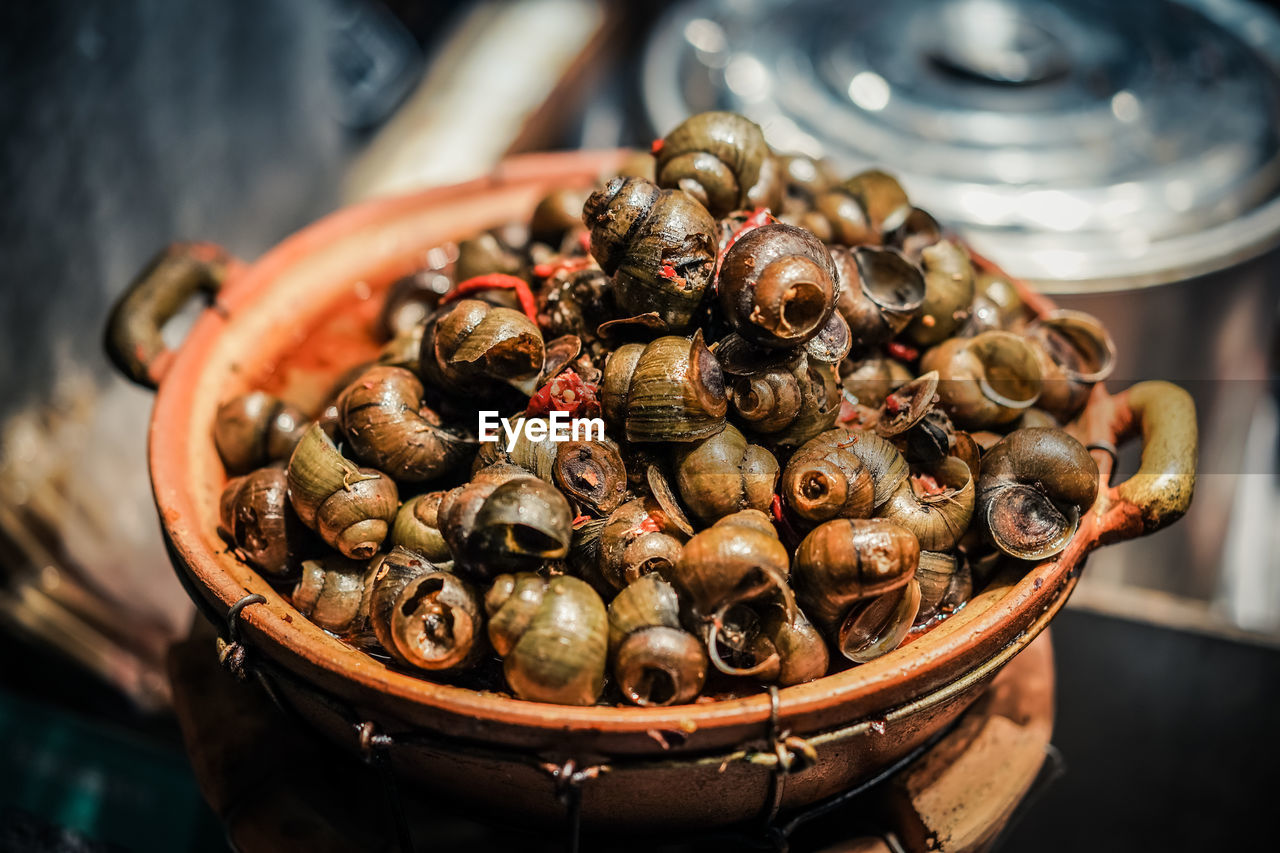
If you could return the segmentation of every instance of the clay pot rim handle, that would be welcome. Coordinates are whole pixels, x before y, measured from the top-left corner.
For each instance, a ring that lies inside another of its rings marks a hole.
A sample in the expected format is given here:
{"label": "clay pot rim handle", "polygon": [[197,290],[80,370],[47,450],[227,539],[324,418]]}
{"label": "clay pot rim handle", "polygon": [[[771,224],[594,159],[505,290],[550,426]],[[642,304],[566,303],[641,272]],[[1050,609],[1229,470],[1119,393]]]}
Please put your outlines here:
{"label": "clay pot rim handle", "polygon": [[175,352],[166,345],[162,333],[164,327],[195,295],[203,295],[212,300],[230,274],[243,265],[226,250],[214,244],[198,242],[177,242],[163,249],[150,261],[128,286],[113,307],[105,330],[104,347],[112,363],[125,377],[142,386],[154,390],[158,387],[173,360]]}

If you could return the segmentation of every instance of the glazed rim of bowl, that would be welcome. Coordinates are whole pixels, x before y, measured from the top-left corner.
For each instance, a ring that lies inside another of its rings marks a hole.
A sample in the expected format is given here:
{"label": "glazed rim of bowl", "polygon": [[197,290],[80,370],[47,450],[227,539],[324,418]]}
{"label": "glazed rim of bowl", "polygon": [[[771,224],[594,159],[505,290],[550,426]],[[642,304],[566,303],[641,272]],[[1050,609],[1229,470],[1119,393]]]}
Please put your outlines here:
{"label": "glazed rim of bowl", "polygon": [[[251,647],[322,688],[389,711],[407,722],[435,726],[447,718],[466,719],[469,732],[478,737],[518,743],[575,733],[612,733],[639,750],[658,746],[647,734],[655,730],[689,733],[683,747],[729,745],[741,737],[719,738],[713,733],[767,725],[773,712],[768,692],[711,702],[653,708],[549,705],[430,681],[395,669],[333,637],[298,613],[288,600],[233,555],[216,531],[218,496],[226,478],[210,432],[218,402],[253,386],[338,303],[358,293],[367,299],[397,277],[420,267],[427,249],[528,212],[547,189],[570,184],[588,185],[624,156],[615,151],[528,155],[507,161],[491,176],[465,184],[361,204],[337,212],[300,231],[230,278],[218,299],[219,311],[205,311],[176,355],[158,391],[150,429],[149,456],[155,500],[178,570],[187,572],[202,596],[221,613],[250,593],[261,593],[267,602],[242,611],[239,624]],[[1025,644],[1063,604],[1091,541],[1079,530],[1064,552],[1015,579],[994,582],[959,611],[907,645],[866,664],[778,691],[777,719],[798,733],[809,733],[919,700],[989,661],[1013,643]]]}

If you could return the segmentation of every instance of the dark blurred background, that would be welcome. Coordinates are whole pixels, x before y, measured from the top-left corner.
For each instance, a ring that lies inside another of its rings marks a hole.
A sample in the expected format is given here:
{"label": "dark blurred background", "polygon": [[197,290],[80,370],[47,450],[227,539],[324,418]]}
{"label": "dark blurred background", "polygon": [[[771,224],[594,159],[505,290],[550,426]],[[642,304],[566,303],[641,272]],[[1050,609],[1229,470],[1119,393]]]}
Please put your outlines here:
{"label": "dark blurred background", "polygon": [[[901,173],[912,197],[973,237],[1064,301],[1103,315],[1131,357],[1122,379],[1179,378],[1197,393],[1205,442],[1198,504],[1179,529],[1097,556],[1054,631],[1058,681],[1057,743],[1065,767],[1001,840],[1001,850],[1222,849],[1267,837],[1280,665],[1275,311],[1280,269],[1275,250],[1280,101],[1274,3],[1027,3],[981,0],[925,5],[785,3],[750,0],[633,4],[586,0],[537,0],[527,3],[348,0],[194,3],[131,0],[0,5],[0,558],[0,762],[0,850],[226,850],[220,822],[202,801],[172,718],[164,654],[194,615],[165,558],[150,497],[143,450],[151,395],[114,376],[101,352],[101,330],[112,300],[156,251],[174,239],[207,239],[251,260],[298,228],[350,201],[482,175],[505,155],[529,150],[642,146],[688,110],[732,106],[759,120],[775,145],[830,157],[844,169],[878,161]],[[983,200],[1047,192],[1038,220],[1001,219]],[[457,844],[484,849],[485,823],[458,818]],[[1117,141],[1100,155],[1085,134]],[[1231,120],[1206,119],[1215,103]]]}

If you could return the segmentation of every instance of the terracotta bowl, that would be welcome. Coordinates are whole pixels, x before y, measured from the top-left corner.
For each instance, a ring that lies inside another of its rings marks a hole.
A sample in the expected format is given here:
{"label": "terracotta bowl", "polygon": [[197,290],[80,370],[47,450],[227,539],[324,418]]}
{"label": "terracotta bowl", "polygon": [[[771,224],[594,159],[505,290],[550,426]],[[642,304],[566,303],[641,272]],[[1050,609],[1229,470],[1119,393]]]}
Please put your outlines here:
{"label": "terracotta bowl", "polygon": [[[1064,604],[1089,551],[1100,544],[1153,531],[1185,512],[1195,480],[1195,415],[1185,391],[1164,383],[1144,383],[1114,397],[1096,388],[1085,416],[1071,428],[1096,447],[1104,489],[1067,549],[1058,558],[997,579],[952,617],[883,658],[810,683],[742,698],[666,708],[552,706],[435,683],[398,671],[332,637],[300,615],[287,599],[231,554],[216,532],[218,497],[226,478],[210,435],[216,407],[231,395],[260,386],[318,408],[338,372],[371,356],[376,347],[369,330],[382,293],[394,279],[421,266],[429,248],[527,214],[549,187],[591,184],[621,158],[613,152],[539,155],[513,159],[482,181],[346,208],[295,234],[252,264],[239,263],[213,246],[188,244],[172,247],[144,272],[116,309],[108,333],[108,350],[130,377],[158,388],[150,434],[150,467],[156,503],[178,575],[207,614],[224,624],[228,610],[251,594],[262,596],[235,613],[228,659],[243,659],[283,706],[340,744],[378,751],[399,774],[517,816],[555,817],[572,801],[587,822],[670,827],[723,824],[808,804],[862,781],[919,745],[960,714],[1001,667],[1030,643]],[[221,287],[178,351],[165,350],[157,329],[193,293]],[[1142,471],[1122,485],[1109,487],[1112,457],[1105,448],[1140,430],[1145,440]],[[1027,293],[1041,311],[1048,304]]]}

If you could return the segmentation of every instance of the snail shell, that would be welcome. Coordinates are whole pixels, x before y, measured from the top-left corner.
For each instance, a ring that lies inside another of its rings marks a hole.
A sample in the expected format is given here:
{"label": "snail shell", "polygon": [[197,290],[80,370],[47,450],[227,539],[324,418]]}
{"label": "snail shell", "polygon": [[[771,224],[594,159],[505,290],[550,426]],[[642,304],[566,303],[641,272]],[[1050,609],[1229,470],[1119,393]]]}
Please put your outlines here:
{"label": "snail shell", "polygon": [[465,436],[441,425],[439,417],[422,403],[423,387],[417,377],[404,368],[388,366],[371,366],[341,392],[337,403],[342,428],[356,457],[404,482],[422,482],[436,478],[462,465],[474,449],[474,442]]}
{"label": "snail shell", "polygon": [[727,404],[723,374],[715,356],[706,348],[699,330],[692,339],[674,336],[662,337],[646,345],[625,345],[614,352],[606,363],[601,388],[601,402],[606,419],[625,428],[626,440],[637,442],[689,442],[701,440],[720,431],[724,427]]}
{"label": "snail shell", "polygon": [[739,114],[722,111],[711,111],[693,115],[680,124],[663,139],[655,155],[655,174],[659,186],[685,191],[707,208],[714,217],[719,218],[747,205],[750,190],[756,185],[770,150],[759,126]]}
{"label": "snail shell", "polygon": [[584,219],[591,231],[591,252],[605,272],[614,278],[616,304],[629,316],[653,311],[673,331],[682,331],[689,327],[711,278],[717,246],[715,221],[703,206],[685,192],[662,189],[642,178],[618,178],[590,196],[584,208]]}
{"label": "snail shell", "polygon": [[988,331],[970,338],[953,338],[926,352],[921,361],[921,368],[938,372],[940,406],[961,428],[979,430],[1010,423],[1038,400],[1043,386],[1038,356],[1033,347],[1022,337],[1006,331]]}
{"label": "snail shell", "polygon": [[336,554],[331,554],[323,558],[304,561],[300,577],[290,597],[294,605],[302,614],[321,627],[338,634],[347,634],[359,631],[367,624],[370,608],[370,581],[376,570],[377,559],[373,562],[349,559]]}
{"label": "snail shell", "polygon": [[252,391],[235,397],[222,404],[217,411],[213,432],[215,445],[227,471],[232,474],[243,474],[276,461],[287,459],[310,423],[300,411],[264,391]]}
{"label": "snail shell", "polygon": [[293,574],[299,566],[299,555],[304,539],[303,526],[289,502],[287,476],[282,467],[267,467],[229,481],[222,492],[220,500],[220,527],[246,561],[269,578],[281,578]]}
{"label": "snail shell", "polygon": [[768,516],[758,510],[748,509],[722,518],[711,527],[693,536],[684,546],[678,562],[663,574],[675,587],[696,618],[712,620],[735,605],[761,598],[777,591],[785,595],[788,618],[794,613],[794,602],[786,582],[789,572],[789,553],[779,540]]}
{"label": "snail shell", "polygon": [[1113,340],[1103,325],[1095,318],[1083,312],[1064,310],[1057,310],[1037,319],[1027,330],[1027,336],[1033,343],[1039,360],[1043,382],[1037,405],[1061,422],[1069,421],[1083,408],[1094,385],[1108,377],[1114,368],[1116,354]]}
{"label": "snail shell", "polygon": [[877,515],[896,522],[911,532],[918,540],[920,548],[930,551],[944,551],[955,546],[968,529],[974,511],[975,497],[974,479],[967,465],[956,457],[947,457],[930,472],[939,489],[932,491],[923,491],[915,478],[909,477],[904,480],[885,505],[878,510]]}
{"label": "snail shell", "polygon": [[802,541],[796,553],[794,584],[797,598],[801,605],[820,625],[832,629],[840,625],[853,605],[903,586],[913,577],[919,562],[920,546],[911,532],[895,522],[885,519],[836,519],[817,526]]}
{"label": "snail shell", "polygon": [[[604,514],[612,511],[621,503],[626,494],[627,472],[619,447],[612,439],[581,441],[552,441],[550,423],[547,418],[518,418],[516,422],[517,433],[514,444],[509,451],[501,442],[484,442],[474,464],[477,468],[503,461],[520,467],[547,482],[552,483],[570,498],[594,512]],[[542,425],[536,430],[547,438],[535,442],[528,437],[527,420]]]}
{"label": "snail shell", "polygon": [[1063,551],[1077,527],[1080,512],[1092,506],[1098,494],[1098,469],[1088,450],[1074,437],[1057,428],[1028,428],[1012,432],[983,455],[977,490],[977,514],[991,542],[1004,553],[1025,560],[1043,559]]}
{"label": "snail shell", "polygon": [[535,379],[542,370],[545,352],[543,338],[537,326],[520,311],[496,306],[478,299],[461,299],[433,315],[424,330],[419,358],[419,369],[422,380],[430,386],[460,395],[488,395],[506,383],[517,387]]}
{"label": "snail shell", "polygon": [[536,567],[545,561],[567,556],[572,535],[572,516],[567,500],[556,488],[517,467],[499,464],[477,473],[469,483],[452,490],[442,499],[438,515],[442,531],[456,561],[481,577],[490,576],[497,571]]}
{"label": "snail shell", "polygon": [[834,246],[830,251],[843,284],[836,307],[848,324],[855,347],[871,347],[886,343],[905,328],[924,301],[926,286],[920,270],[895,251],[863,247],[852,250]]}
{"label": "snail shell", "polygon": [[777,223],[760,226],[741,236],[724,254],[718,285],[719,302],[726,318],[735,330],[746,339],[766,347],[789,348],[801,345],[816,335],[833,313],[840,288],[840,275],[825,245],[808,231],[791,225]]}
{"label": "snail shell", "polygon": [[676,479],[680,495],[693,514],[707,524],[739,510],[750,508],[764,511],[769,509],[779,473],[777,460],[770,452],[759,446],[748,443],[743,434],[731,425],[727,425],[721,432],[687,449],[678,449],[676,456]]}
{"label": "snail shell", "polygon": [[636,579],[620,591],[608,606],[609,644],[615,678],[624,696],[633,703],[645,706],[689,703],[700,693],[705,682],[708,660],[701,641],[681,627],[679,600],[673,587],[654,573]]}
{"label": "snail shell", "polygon": [[547,579],[531,573],[498,576],[484,599],[489,620],[487,633],[495,651],[503,658],[506,681],[518,698],[534,701],[573,705],[595,704],[602,690],[608,645],[608,616],[602,600],[586,582],[565,575]]}
{"label": "snail shell", "polygon": [[767,366],[755,372],[730,377],[729,394],[733,414],[745,429],[772,447],[781,448],[797,447],[834,425],[840,410],[840,386],[835,365],[816,362],[803,355],[786,364]]}
{"label": "snail shell", "polygon": [[871,431],[836,428],[825,432],[807,442],[793,456],[784,470],[782,481],[782,495],[792,509],[807,521],[818,522],[834,518],[862,518],[871,515],[873,510],[884,505],[907,477],[909,470],[905,460],[892,444]]}
{"label": "snail shell", "polygon": [[401,506],[394,519],[391,534],[391,543],[417,552],[430,562],[442,562],[451,559],[451,552],[440,530],[439,509],[446,492],[435,491],[408,498]]}
{"label": "snail shell", "polygon": [[665,574],[670,571],[680,557],[684,535],[652,498],[638,498],[622,504],[611,513],[600,532],[599,571],[604,580],[615,589],[622,589],[641,577],[654,572]]}
{"label": "snail shell", "polygon": [[318,424],[312,424],[298,444],[291,457],[287,473],[290,501],[302,522],[320,534],[324,541],[352,559],[368,559],[375,554],[386,537],[399,505],[395,482],[373,468],[361,468],[342,456],[333,442]]}
{"label": "snail shell", "polygon": [[476,663],[484,647],[480,595],[463,579],[434,565],[415,552],[397,546],[382,560],[370,579],[369,608],[370,622],[380,644],[395,660],[404,665],[432,672],[447,672],[467,669]]}
{"label": "snail shell", "polygon": [[960,247],[948,240],[943,240],[922,250],[921,255],[925,284],[925,296],[915,318],[905,330],[905,336],[918,346],[930,346],[938,344],[955,334],[968,319],[975,292],[973,268],[968,256]]}
{"label": "snail shell", "polygon": [[866,663],[897,648],[906,637],[917,620],[921,602],[920,584],[913,577],[906,584],[852,608],[838,630],[837,644],[843,656],[856,663]]}
{"label": "snail shell", "polygon": [[845,392],[853,396],[860,405],[873,408],[880,407],[891,392],[913,378],[911,372],[901,363],[894,359],[876,356],[854,361],[846,361],[842,367],[842,386]]}

